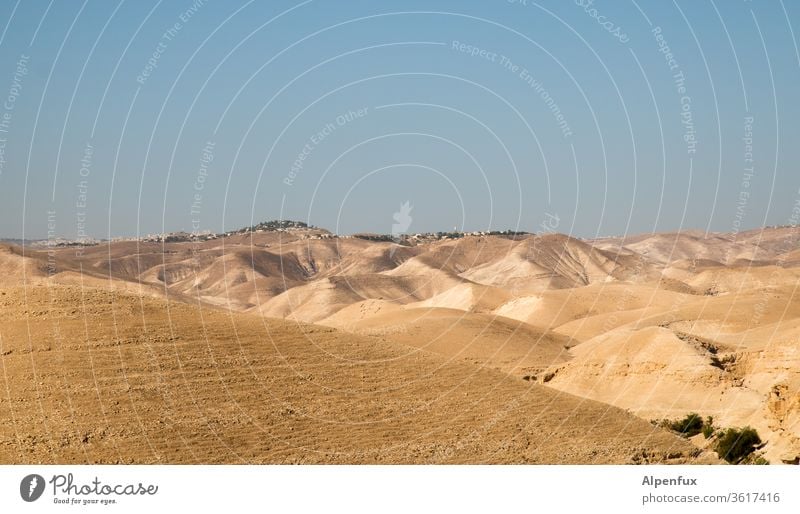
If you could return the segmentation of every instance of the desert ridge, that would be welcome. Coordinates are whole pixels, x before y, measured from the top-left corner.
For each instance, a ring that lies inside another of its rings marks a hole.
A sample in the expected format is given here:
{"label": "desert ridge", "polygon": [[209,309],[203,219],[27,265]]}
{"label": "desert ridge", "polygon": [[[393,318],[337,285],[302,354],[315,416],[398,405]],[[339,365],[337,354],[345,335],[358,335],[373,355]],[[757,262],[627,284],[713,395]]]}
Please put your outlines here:
{"label": "desert ridge", "polygon": [[[778,464],[800,458],[800,368],[797,364],[800,266],[797,229],[779,226],[735,234],[711,234],[695,231],[585,240],[561,234],[490,233],[425,235],[395,238],[376,235],[338,236],[324,230],[282,223],[216,237],[107,242],[82,248],[79,259],[73,247],[39,248],[8,245],[0,248],[0,265],[9,271],[0,284],[22,303],[33,301],[26,291],[69,291],[77,303],[73,315],[81,316],[75,288],[111,296],[121,302],[167,302],[162,308],[140,314],[145,323],[152,316],[171,327],[171,312],[182,312],[186,341],[204,342],[212,332],[218,343],[234,334],[271,347],[289,362],[309,358],[325,372],[302,374],[309,389],[332,387],[342,396],[307,397],[315,409],[290,409],[307,424],[310,412],[333,413],[325,408],[353,400],[348,395],[368,382],[378,391],[398,390],[398,398],[384,399],[392,414],[417,412],[404,402],[420,406],[400,386],[414,383],[437,398],[481,399],[478,420],[492,412],[538,421],[546,403],[559,408],[560,428],[576,436],[591,412],[598,417],[601,409],[651,432],[658,449],[648,446],[652,436],[643,437],[639,457],[612,444],[597,462],[718,461],[714,449],[728,429],[752,427],[761,439],[752,457]],[[517,445],[528,423],[514,418],[516,430],[492,421],[489,431],[510,445],[508,452],[492,453],[491,445],[456,458],[451,448],[447,462],[575,462],[588,457],[566,440],[526,452]],[[435,433],[464,438],[481,422],[457,416],[467,404],[451,405],[438,416],[413,421]],[[349,359],[385,370],[383,383],[366,367],[361,378],[340,378],[354,390],[324,384]],[[15,328],[34,313],[47,320],[62,314],[45,302],[3,317]],[[705,420],[704,434],[681,435],[669,427],[691,414]],[[330,452],[353,444],[337,438],[320,462],[346,462],[353,456],[332,457]],[[421,462],[422,456],[402,451],[389,458],[389,462]],[[215,321],[193,335],[186,321],[192,317]],[[272,430],[296,425],[277,417],[265,423]],[[340,340],[329,353],[316,346],[318,339]],[[663,437],[677,437],[677,451],[665,450]],[[420,359],[418,367],[393,368],[411,358]],[[619,426],[604,414],[599,429]],[[548,452],[558,446],[577,460]],[[441,428],[447,412],[455,416],[446,429]],[[272,332],[284,334],[279,345],[271,342]],[[469,386],[473,377],[481,377],[481,386]],[[347,347],[347,359],[339,363],[338,355]],[[303,424],[302,435],[316,431]],[[97,317],[92,327],[109,322]],[[268,401],[257,394],[250,401]]]}
{"label": "desert ridge", "polygon": [[695,461],[699,453],[689,442],[617,408],[564,393],[489,368],[449,359],[438,353],[324,327],[236,313],[123,292],[73,286],[51,285],[0,289],[2,349],[5,391],[0,402],[0,461],[4,463],[226,463],[271,464],[298,463],[681,463]]}

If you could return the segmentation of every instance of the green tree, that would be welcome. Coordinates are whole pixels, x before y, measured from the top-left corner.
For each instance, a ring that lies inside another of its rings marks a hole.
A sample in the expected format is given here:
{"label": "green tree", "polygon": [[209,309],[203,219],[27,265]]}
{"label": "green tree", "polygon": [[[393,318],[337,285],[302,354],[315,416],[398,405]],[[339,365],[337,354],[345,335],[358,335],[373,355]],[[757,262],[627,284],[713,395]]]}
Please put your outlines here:
{"label": "green tree", "polygon": [[749,455],[755,451],[758,446],[762,442],[755,429],[748,426],[743,428],[728,428],[719,439],[716,444],[715,450],[721,458],[725,459],[729,463],[737,464],[743,461]]}

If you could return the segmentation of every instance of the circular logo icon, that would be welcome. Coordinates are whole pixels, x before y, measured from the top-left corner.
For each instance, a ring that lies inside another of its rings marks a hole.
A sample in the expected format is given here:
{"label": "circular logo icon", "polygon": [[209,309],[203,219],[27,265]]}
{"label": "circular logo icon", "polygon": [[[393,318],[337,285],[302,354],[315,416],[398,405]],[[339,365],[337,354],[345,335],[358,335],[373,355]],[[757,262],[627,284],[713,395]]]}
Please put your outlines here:
{"label": "circular logo icon", "polygon": [[45,488],[45,480],[41,475],[35,474],[30,474],[23,478],[20,484],[20,494],[23,500],[27,502],[33,502],[40,498]]}

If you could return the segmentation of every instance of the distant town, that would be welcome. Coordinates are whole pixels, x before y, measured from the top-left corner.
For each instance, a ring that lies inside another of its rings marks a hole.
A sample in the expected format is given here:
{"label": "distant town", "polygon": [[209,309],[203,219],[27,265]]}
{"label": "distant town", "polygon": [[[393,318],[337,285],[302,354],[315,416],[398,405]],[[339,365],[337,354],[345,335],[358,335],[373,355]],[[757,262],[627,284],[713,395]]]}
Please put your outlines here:
{"label": "distant town", "polygon": [[92,238],[69,239],[60,237],[56,238],[35,240],[3,239],[3,241],[35,247],[78,247],[93,246],[107,242],[134,241],[150,243],[166,243],[199,242],[254,233],[287,232],[301,239],[349,239],[353,238],[379,242],[394,242],[398,244],[412,246],[429,242],[452,239],[457,239],[469,236],[489,236],[512,237],[529,235],[529,232],[509,230],[495,231],[447,231],[416,233],[387,234],[369,233],[358,233],[346,235],[335,234],[325,229],[314,226],[301,221],[289,220],[271,220],[235,230],[222,233],[216,233],[208,230],[192,232],[180,231],[147,235],[139,237],[119,237],[108,240]]}

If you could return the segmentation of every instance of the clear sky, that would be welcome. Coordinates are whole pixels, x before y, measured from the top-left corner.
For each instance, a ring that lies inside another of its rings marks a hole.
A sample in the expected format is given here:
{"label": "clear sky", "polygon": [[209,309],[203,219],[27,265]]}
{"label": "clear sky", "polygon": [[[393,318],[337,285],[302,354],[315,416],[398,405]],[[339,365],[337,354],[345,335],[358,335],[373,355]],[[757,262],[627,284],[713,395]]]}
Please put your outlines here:
{"label": "clear sky", "polygon": [[[583,237],[689,228],[726,231],[786,223],[800,195],[799,159],[800,5],[789,1],[502,0],[226,1],[211,0],[119,1],[4,1],[0,6],[0,207],[0,237],[46,238],[48,232],[67,237],[85,234],[102,238],[179,230],[228,230],[275,218],[298,219],[342,233],[408,231],[511,229],[542,231],[542,226]],[[406,201],[412,210],[395,216]]]}

